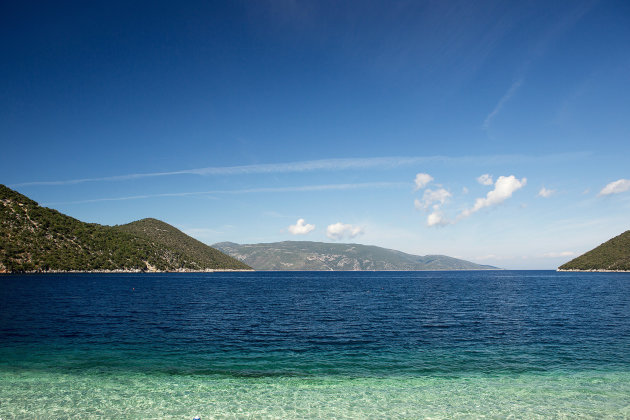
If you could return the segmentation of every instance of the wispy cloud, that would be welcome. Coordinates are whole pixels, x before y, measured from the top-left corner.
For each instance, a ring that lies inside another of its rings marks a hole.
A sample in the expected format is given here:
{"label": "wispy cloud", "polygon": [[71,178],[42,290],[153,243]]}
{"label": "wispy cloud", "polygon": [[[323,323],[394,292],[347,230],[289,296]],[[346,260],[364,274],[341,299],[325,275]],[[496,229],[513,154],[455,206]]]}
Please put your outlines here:
{"label": "wispy cloud", "polygon": [[207,196],[229,194],[271,193],[310,192],[321,191],[344,190],[378,188],[406,188],[410,184],[399,182],[373,182],[369,183],[339,184],[312,185],[285,187],[277,187],[259,188],[228,190],[217,190],[186,192],[165,193],[115,197],[100,198],[72,201],[43,203],[43,205],[49,206],[54,205],[77,204],[101,202],[133,200],[155,198],[197,196]]}
{"label": "wispy cloud", "polygon": [[411,165],[424,162],[445,160],[449,158],[440,156],[430,157],[386,157],[364,158],[330,159],[281,163],[247,165],[220,167],[209,167],[161,172],[128,174],[113,176],[52,181],[38,181],[13,184],[14,187],[23,186],[46,185],[67,185],[91,182],[116,181],[132,180],[146,178],[186,175],[195,175],[202,176],[221,175],[225,176],[236,175],[262,174],[288,173],[318,171],[333,171],[380,168],[391,168]]}
{"label": "wispy cloud", "polygon": [[414,183],[415,181],[415,188],[414,188],[416,191],[423,188],[429,184],[434,179],[431,175],[424,173],[418,173],[415,178]]}
{"label": "wispy cloud", "polygon": [[381,168],[385,169],[431,163],[441,163],[454,165],[465,164],[484,166],[503,163],[508,160],[521,163],[534,162],[552,162],[579,159],[589,156],[589,152],[574,152],[568,153],[535,156],[531,155],[495,155],[463,156],[429,156],[354,158],[325,159],[319,160],[264,164],[218,167],[210,167],[161,172],[139,173],[100,177],[70,179],[66,180],[38,181],[16,183],[9,185],[12,187],[69,185],[94,182],[106,182],[125,181],[149,178],[187,175],[204,176],[224,176],[258,174],[293,173],[300,172],[353,170]]}
{"label": "wispy cloud", "polygon": [[267,211],[263,213],[263,216],[267,217],[276,218],[291,218],[294,216],[286,215],[285,214],[275,211]]}
{"label": "wispy cloud", "polygon": [[546,258],[554,258],[567,257],[574,256],[576,252],[568,251],[562,251],[558,252],[548,252],[541,255],[541,257]]}
{"label": "wispy cloud", "polygon": [[508,90],[504,95],[499,101],[491,113],[485,118],[483,125],[483,129],[487,130],[492,121],[505,105],[516,93],[523,83],[523,79],[521,78],[513,82],[513,83]]}
{"label": "wispy cloud", "polygon": [[506,104],[516,93],[523,84],[524,80],[529,68],[541,57],[545,55],[550,46],[559,38],[575,26],[578,22],[597,2],[595,1],[585,1],[580,4],[562,17],[554,24],[541,34],[528,59],[523,63],[522,67],[517,73],[517,77],[507,91],[499,101],[493,110],[488,114],[483,123],[483,129],[487,130],[495,117],[498,115]]}
{"label": "wispy cloud", "polygon": [[329,225],[326,232],[327,237],[333,240],[340,240],[347,236],[347,237],[351,239],[355,237],[364,233],[364,229],[358,226],[354,226],[350,224],[346,224],[339,222]]}
{"label": "wispy cloud", "polygon": [[441,206],[449,199],[452,197],[452,194],[444,188],[439,188],[441,189],[433,190],[429,189],[425,190],[423,196],[422,201],[415,199],[414,203],[417,210],[429,208],[432,204],[437,203]]}
{"label": "wispy cloud", "polygon": [[548,189],[543,186],[540,190],[537,195],[540,197],[545,198],[547,198],[551,196],[556,193],[556,190],[550,189]]}
{"label": "wispy cloud", "polygon": [[619,179],[619,180],[611,182],[602,189],[598,195],[601,196],[621,193],[630,190],[630,179]]}
{"label": "wispy cloud", "polygon": [[488,174],[483,174],[477,178],[477,182],[482,185],[488,186],[493,184],[494,183],[492,175]]}

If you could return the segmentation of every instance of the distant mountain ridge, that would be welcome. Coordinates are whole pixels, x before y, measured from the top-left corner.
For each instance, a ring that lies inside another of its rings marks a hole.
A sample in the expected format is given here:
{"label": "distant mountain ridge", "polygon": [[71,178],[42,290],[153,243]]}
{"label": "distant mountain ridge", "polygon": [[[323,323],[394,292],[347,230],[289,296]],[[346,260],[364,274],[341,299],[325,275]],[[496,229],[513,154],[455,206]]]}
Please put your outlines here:
{"label": "distant mountain ridge", "polygon": [[199,271],[233,269],[252,269],[245,264],[222,253],[186,235],[172,226],[155,219],[145,219],[122,226],[107,226],[91,223],[85,223],[54,210],[40,206],[36,202],[4,185],[0,185],[0,272],[77,271]]}
{"label": "distant mountain ridge", "polygon": [[630,230],[613,238],[580,256],[564,264],[557,269],[561,271],[597,271],[601,270],[612,271],[630,271]]}
{"label": "distant mountain ridge", "polygon": [[249,244],[243,245],[230,242],[217,243],[212,246],[247,264],[256,270],[305,270],[328,271],[409,271],[432,270],[498,270],[496,266],[482,265],[459,259],[441,255],[418,256],[380,247],[356,244],[347,244],[299,241],[287,241],[274,243]]}

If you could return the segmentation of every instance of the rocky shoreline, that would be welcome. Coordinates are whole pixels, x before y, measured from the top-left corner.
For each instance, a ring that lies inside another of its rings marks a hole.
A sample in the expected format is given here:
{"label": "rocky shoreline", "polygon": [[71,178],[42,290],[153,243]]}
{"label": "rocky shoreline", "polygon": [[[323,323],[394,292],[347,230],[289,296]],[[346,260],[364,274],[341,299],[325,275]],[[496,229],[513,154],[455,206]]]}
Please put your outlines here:
{"label": "rocky shoreline", "polygon": [[576,269],[558,269],[555,271],[562,272],[605,272],[609,273],[612,272],[625,273],[629,273],[630,271],[630,270],[617,270],[597,269],[590,269],[586,270]]}
{"label": "rocky shoreline", "polygon": [[171,270],[151,270],[129,269],[103,270],[49,270],[45,271],[39,270],[13,272],[4,270],[0,270],[0,274],[76,274],[80,273],[87,274],[109,274],[152,273],[201,273],[224,272],[252,272],[256,270],[234,269],[216,269],[194,270],[181,268],[183,269]]}

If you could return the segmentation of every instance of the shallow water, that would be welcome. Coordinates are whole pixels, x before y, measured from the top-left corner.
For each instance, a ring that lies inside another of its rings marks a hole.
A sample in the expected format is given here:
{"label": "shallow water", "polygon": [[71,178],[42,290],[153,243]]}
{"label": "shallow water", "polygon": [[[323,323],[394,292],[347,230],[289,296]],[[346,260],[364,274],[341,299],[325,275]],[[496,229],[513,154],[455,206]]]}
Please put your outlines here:
{"label": "shallow water", "polygon": [[66,417],[223,418],[470,418],[629,417],[630,409],[630,275],[623,273],[568,273],[520,271],[489,272],[349,273],[251,273],[0,276],[0,418],[62,418]]}

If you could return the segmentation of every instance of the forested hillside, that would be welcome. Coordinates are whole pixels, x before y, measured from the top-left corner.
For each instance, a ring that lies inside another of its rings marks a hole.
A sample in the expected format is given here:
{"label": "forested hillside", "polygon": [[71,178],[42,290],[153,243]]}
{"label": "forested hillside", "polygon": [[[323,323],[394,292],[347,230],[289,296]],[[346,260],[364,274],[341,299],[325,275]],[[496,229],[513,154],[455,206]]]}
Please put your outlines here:
{"label": "forested hillside", "polygon": [[[82,222],[52,209],[40,206],[36,202],[4,185],[0,185],[0,272],[47,271],[86,271],[109,270],[170,271],[182,270],[201,271],[215,269],[248,269],[246,265],[200,243],[196,245],[194,252],[188,252],[187,246],[181,247],[172,241],[151,239],[148,235],[138,235],[131,229]],[[163,223],[179,233],[177,243],[185,242],[181,235],[185,235],[169,225]],[[213,259],[203,255],[220,254]],[[204,246],[208,248],[204,254],[202,250]]]}
{"label": "forested hillside", "polygon": [[627,231],[615,237],[582,255],[570,261],[559,267],[559,270],[617,270],[630,271],[630,231]]}

